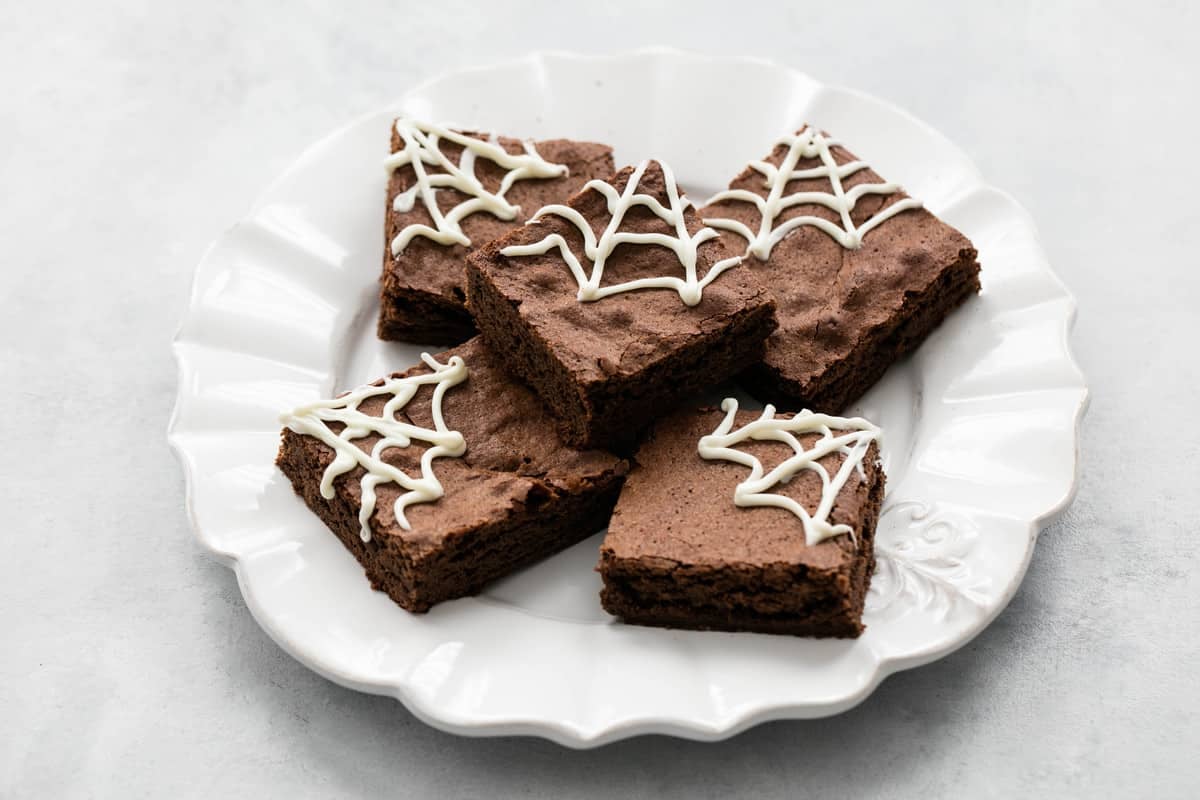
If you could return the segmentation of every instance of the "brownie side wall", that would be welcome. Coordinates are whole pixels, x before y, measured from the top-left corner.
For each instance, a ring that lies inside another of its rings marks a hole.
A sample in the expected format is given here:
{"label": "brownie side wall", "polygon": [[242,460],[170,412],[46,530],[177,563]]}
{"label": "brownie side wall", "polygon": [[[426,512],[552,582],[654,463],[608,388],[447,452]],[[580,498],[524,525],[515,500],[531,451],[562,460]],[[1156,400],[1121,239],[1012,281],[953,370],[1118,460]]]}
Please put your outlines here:
{"label": "brownie side wall", "polygon": [[945,319],[950,313],[980,289],[979,267],[974,250],[961,250],[957,261],[947,267],[924,291],[906,296],[904,307],[894,316],[892,325],[880,327],[863,336],[848,356],[805,383],[786,378],[770,365],[759,363],[739,375],[738,381],[760,401],[774,404],[785,410],[809,409],[829,413],[838,413],[855,401],[880,379],[892,363],[916,349]]}
{"label": "brownie side wall", "polygon": [[476,334],[474,322],[462,302],[455,302],[439,295],[410,288],[392,288],[385,282],[380,293],[380,311],[377,330],[378,338],[385,340],[450,345],[464,342]]}
{"label": "brownie side wall", "polygon": [[870,489],[859,527],[859,542],[855,557],[844,570],[811,574],[801,565],[775,564],[762,567],[743,564],[686,567],[659,559],[619,558],[603,549],[598,569],[604,582],[600,601],[605,610],[628,623],[660,627],[790,634],[801,636],[855,638],[863,632],[862,615],[869,583],[875,568],[874,539],[879,513],[885,492],[886,478],[877,460],[870,461],[867,473]]}
{"label": "brownie side wall", "polygon": [[[876,569],[875,540],[878,521],[886,490],[886,476],[880,463],[876,460],[868,465],[868,478],[871,482],[867,503],[863,510],[860,526],[860,558],[855,562],[851,574],[851,591],[848,597],[851,617],[856,623],[860,634],[864,627],[861,621],[870,581]],[[876,446],[872,445],[872,450],[877,454]]]}
{"label": "brownie side wall", "polygon": [[320,481],[325,465],[318,456],[321,446],[310,438],[285,429],[277,463],[292,484],[295,491],[358,560],[374,588],[384,592],[401,607],[414,612],[424,612],[439,602],[476,593],[490,582],[514,570],[552,554],[599,531],[607,524],[623,481],[623,475],[611,472],[574,495],[548,490],[538,496],[538,503],[511,517],[450,536],[439,546],[419,553],[397,537],[375,536],[368,542],[361,541],[357,506],[343,490],[327,501],[320,493]]}
{"label": "brownie side wall", "polygon": [[766,339],[777,326],[773,302],[762,303],[731,315],[724,325],[694,340],[664,360],[630,377],[613,376],[610,380],[584,387],[577,384],[549,347],[520,317],[519,308],[499,291],[484,270],[472,262],[468,262],[468,305],[484,338],[495,351],[507,353],[509,370],[533,388],[559,421],[561,437],[573,447],[607,449],[627,454],[649,423],[689,395],[732,377],[747,365],[762,360]]}
{"label": "brownie side wall", "polygon": [[698,337],[672,355],[635,375],[593,385],[588,393],[588,404],[593,411],[587,433],[591,446],[627,451],[632,448],[650,423],[696,393],[732,377],[763,358],[767,338],[777,326],[773,301],[748,308],[730,316],[720,328]]}
{"label": "brownie side wall", "polygon": [[[548,494],[536,505],[497,523],[468,530],[448,538],[442,545],[417,562],[414,571],[415,592],[425,609],[442,601],[476,594],[491,582],[575,544],[603,529],[607,524],[624,478],[613,474],[578,494]],[[403,576],[406,562],[402,556],[393,568],[394,553],[390,552],[380,560],[388,571]]]}
{"label": "brownie side wall", "polygon": [[831,613],[826,606],[815,606],[800,614],[767,615],[744,609],[712,606],[706,607],[667,603],[647,606],[643,599],[636,596],[624,596],[618,591],[606,590],[604,597],[604,609],[626,623],[645,626],[706,631],[751,632],[825,638],[855,638],[861,634],[861,624],[855,624],[841,611]]}
{"label": "brownie side wall", "polygon": [[643,559],[618,559],[605,552],[599,565],[604,584],[600,601],[605,610],[628,623],[697,629],[762,631],[811,636],[857,636],[861,631],[862,597],[869,557],[862,552],[843,570],[819,575],[809,574],[802,565],[773,565],[769,570],[741,563],[708,568],[684,567],[666,568]]}

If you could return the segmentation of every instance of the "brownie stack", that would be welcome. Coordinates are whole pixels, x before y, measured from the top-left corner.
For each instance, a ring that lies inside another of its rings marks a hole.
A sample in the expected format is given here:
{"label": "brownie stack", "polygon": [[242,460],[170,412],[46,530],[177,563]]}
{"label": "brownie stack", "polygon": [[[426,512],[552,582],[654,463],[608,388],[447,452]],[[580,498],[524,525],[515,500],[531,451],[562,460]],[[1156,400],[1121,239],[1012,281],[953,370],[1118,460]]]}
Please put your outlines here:
{"label": "brownie stack", "polygon": [[[701,629],[743,630],[818,636],[857,636],[874,559],[872,541],[886,482],[878,457],[878,430],[864,420],[835,418],[980,286],[971,243],[825,135],[807,127],[788,137],[698,211],[685,199],[668,165],[652,160],[616,171],[606,145],[562,140],[526,142],[399,119],[393,129],[379,335],[400,341],[466,343],[374,385],[288,415],[278,462],[298,493],[363,565],[372,584],[412,612],[479,591],[488,582],[610,526],[600,553],[603,608],[630,623]],[[783,411],[743,412],[731,398],[719,409],[694,407],[696,393],[732,379]]]}

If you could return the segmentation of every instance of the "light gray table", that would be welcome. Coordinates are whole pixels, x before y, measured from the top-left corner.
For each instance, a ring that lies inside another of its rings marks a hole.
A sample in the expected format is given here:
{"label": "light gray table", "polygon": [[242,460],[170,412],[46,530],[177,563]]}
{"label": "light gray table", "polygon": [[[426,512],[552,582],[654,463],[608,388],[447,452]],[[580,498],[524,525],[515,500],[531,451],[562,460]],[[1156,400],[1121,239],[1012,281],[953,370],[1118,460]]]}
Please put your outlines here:
{"label": "light gray table", "polygon": [[[129,1],[104,4],[12,3],[0,16],[0,382],[4,401],[0,483],[5,553],[0,560],[0,797],[379,796],[820,796],[1195,796],[1200,787],[1200,581],[1197,577],[1200,377],[1196,347],[1200,293],[1196,75],[1200,17],[1194,4],[1114,4],[1108,9],[1037,4],[913,6],[789,2],[749,18],[743,3],[597,3],[568,16],[562,4],[303,4]],[[314,139],[432,73],[545,48],[612,50],[657,43],[719,53],[754,52],[892,100],[932,123],[961,145],[993,182],[1011,191],[1038,219],[1052,263],[1080,300],[1075,346],[1094,393],[1084,430],[1082,483],[1076,505],[1043,536],[1023,587],[1007,611],[970,645],[937,664],[889,678],[863,706],[832,720],[768,724],[716,746],[651,737],[578,753],[538,740],[467,740],[428,729],[391,700],[357,694],[320,679],[282,653],[252,622],[231,573],[207,558],[191,538],[182,505],[182,480],[162,438],[176,383],[168,344],[204,245],[243,214],[260,189]]]}

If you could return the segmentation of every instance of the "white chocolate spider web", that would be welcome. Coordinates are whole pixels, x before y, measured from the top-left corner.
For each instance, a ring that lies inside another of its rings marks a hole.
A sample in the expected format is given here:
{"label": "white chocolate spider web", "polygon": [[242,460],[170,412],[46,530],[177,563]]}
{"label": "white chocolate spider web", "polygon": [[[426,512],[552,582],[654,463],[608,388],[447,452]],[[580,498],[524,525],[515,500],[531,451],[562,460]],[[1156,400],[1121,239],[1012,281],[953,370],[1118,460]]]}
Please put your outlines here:
{"label": "white chocolate spider web", "polygon": [[[921,207],[921,202],[910,197],[901,199],[856,226],[852,220],[851,213],[860,199],[867,195],[888,195],[900,191],[901,187],[894,182],[863,183],[846,190],[842,184],[842,180],[868,167],[867,162],[856,160],[838,166],[831,152],[831,147],[840,144],[809,126],[797,133],[781,138],[777,143],[789,148],[778,167],[766,161],[751,161],[748,166],[764,176],[764,188],[769,189],[766,197],[745,189],[730,189],[719,192],[708,200],[709,205],[723,201],[749,202],[755,205],[762,217],[757,233],[739,220],[727,218],[704,218],[705,224],[737,233],[748,241],[748,252],[765,261],[777,243],[798,227],[809,225],[824,231],[847,249],[858,249],[869,231],[903,211]],[[820,205],[839,213],[840,225],[818,216],[804,215],[791,218],[776,226],[776,220],[786,209],[805,204]],[[784,195],[789,181],[828,178],[831,192],[800,192]],[[796,169],[799,160],[818,158],[823,165],[806,169]]]}
{"label": "white chocolate spider web", "polygon": [[[485,212],[503,220],[514,220],[521,209],[505,200],[506,193],[517,180],[558,177],[568,174],[567,166],[548,162],[540,156],[531,141],[523,141],[524,154],[509,154],[498,142],[494,133],[485,141],[436,125],[401,117],[395,121],[395,129],[404,142],[404,148],[385,159],[385,165],[389,173],[400,167],[411,164],[417,179],[413,186],[397,195],[393,202],[393,211],[411,212],[417,200],[421,200],[433,221],[434,227],[418,223],[407,225],[390,242],[392,256],[400,255],[415,236],[422,236],[444,245],[456,244],[470,245],[471,241],[461,229],[461,221],[473,213]],[[489,192],[475,175],[475,162],[481,156],[507,170],[497,191]],[[437,191],[442,188],[453,189],[469,197],[443,214],[437,202]],[[462,146],[463,150],[457,165],[439,149],[442,139]],[[427,166],[441,168],[441,172],[428,172]]]}
{"label": "white chocolate spider web", "polygon": [[[504,256],[514,257],[545,254],[556,246],[579,286],[577,298],[580,302],[590,302],[618,293],[642,289],[665,288],[675,290],[686,305],[695,306],[700,302],[704,288],[724,272],[741,262],[741,257],[728,258],[713,264],[702,280],[697,277],[698,246],[718,237],[719,233],[711,227],[704,227],[691,236],[687,230],[685,214],[689,201],[680,196],[673,173],[667,164],[659,162],[669,202],[666,208],[653,196],[638,192],[640,182],[651,161],[642,161],[631,174],[623,191],[619,192],[609,183],[599,180],[589,181],[584,187],[598,192],[605,197],[611,219],[598,239],[590,223],[577,211],[569,206],[557,204],[545,206],[532,218],[531,222],[551,213],[573,223],[583,237],[585,255],[592,263],[590,274],[586,273],[580,261],[561,234],[553,233],[533,244],[507,246],[500,251]],[[604,287],[600,286],[606,262],[616,247],[622,243],[665,246],[674,253],[684,269],[685,278],[670,276],[640,278]],[[674,229],[675,236],[655,232],[641,233],[620,230],[626,214],[635,206],[643,206]]]}
{"label": "white chocolate spider web", "polygon": [[[280,416],[281,423],[297,433],[315,437],[333,449],[337,455],[321,477],[320,493],[327,501],[335,496],[334,479],[360,465],[366,471],[361,480],[360,535],[364,542],[371,539],[369,520],[376,507],[376,485],[393,481],[405,490],[394,503],[394,516],[402,529],[411,530],[403,510],[409,505],[437,500],[445,493],[432,468],[433,460],[440,457],[461,457],[467,448],[460,432],[448,430],[444,422],[441,405],[445,391],[467,379],[468,371],[462,358],[454,355],[444,365],[425,352],[420,358],[434,371],[428,374],[387,378],[379,385],[363,386],[334,399],[317,401]],[[430,410],[435,426],[433,430],[397,420],[394,414],[404,408],[422,385],[435,384]],[[387,448],[407,448],[414,439],[430,444],[421,457],[421,476],[414,478],[380,458]],[[364,400],[386,394],[393,395],[377,417],[358,410]],[[352,441],[372,435],[381,437],[368,454]],[[337,434],[327,425],[332,422],[344,424],[344,429]]]}
{"label": "white chocolate spider web", "polygon": [[[698,444],[699,455],[706,460],[726,460],[752,468],[750,475],[735,488],[734,503],[740,507],[774,506],[788,510],[802,521],[807,545],[812,546],[826,539],[846,533],[855,536],[855,530],[847,524],[833,524],[828,520],[835,501],[854,469],[865,480],[863,461],[871,442],[880,439],[880,429],[863,418],[842,418],[802,411],[789,419],[775,419],[775,407],[766,404],[760,417],[736,430],[732,429],[738,409],[737,399],[727,397],[720,406],[727,414],[712,434],[702,437]],[[815,472],[822,481],[822,495],[817,508],[812,514],[792,498],[771,492],[776,485],[787,482],[805,469]],[[756,457],[733,448],[747,440],[781,442],[790,446],[795,453],[765,475],[762,463]],[[845,457],[835,475],[831,476],[819,459],[839,453]],[[807,450],[794,434],[818,433],[821,437]]]}

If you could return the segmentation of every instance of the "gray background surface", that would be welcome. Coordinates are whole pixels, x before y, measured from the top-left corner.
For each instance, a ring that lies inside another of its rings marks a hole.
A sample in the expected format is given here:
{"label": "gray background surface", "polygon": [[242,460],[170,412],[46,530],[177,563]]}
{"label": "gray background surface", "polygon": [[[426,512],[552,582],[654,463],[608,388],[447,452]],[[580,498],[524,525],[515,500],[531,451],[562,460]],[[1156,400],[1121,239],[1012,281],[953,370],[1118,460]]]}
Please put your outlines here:
{"label": "gray background surface", "polygon": [[[790,3],[756,9],[745,3],[598,3],[568,14],[557,4],[243,3],[211,2],[5,3],[0,28],[0,387],[5,405],[0,463],[0,797],[465,796],[871,797],[876,796],[1193,796],[1200,787],[1200,583],[1196,571],[1200,429],[1196,423],[1200,224],[1195,200],[1199,13],[1195,4],[1046,5]],[[1038,220],[1052,263],[1080,300],[1075,345],[1094,394],[1084,428],[1082,481],[1077,502],[1042,538],[1023,588],[1002,616],[970,645],[937,664],[891,677],[860,707],[832,720],[767,724],[715,746],[651,736],[580,753],[532,739],[469,740],[433,731],[389,699],[356,694],[320,679],[280,651],[252,622],[230,571],[209,560],[193,541],[184,515],[181,476],[162,438],[176,385],[168,343],[184,304],[192,268],[208,242],[243,215],[258,192],[314,139],[434,73],[547,48],[607,51],[661,43],[712,53],[756,53],[891,100],[930,122],[967,150],[990,180],[1013,193]]]}

